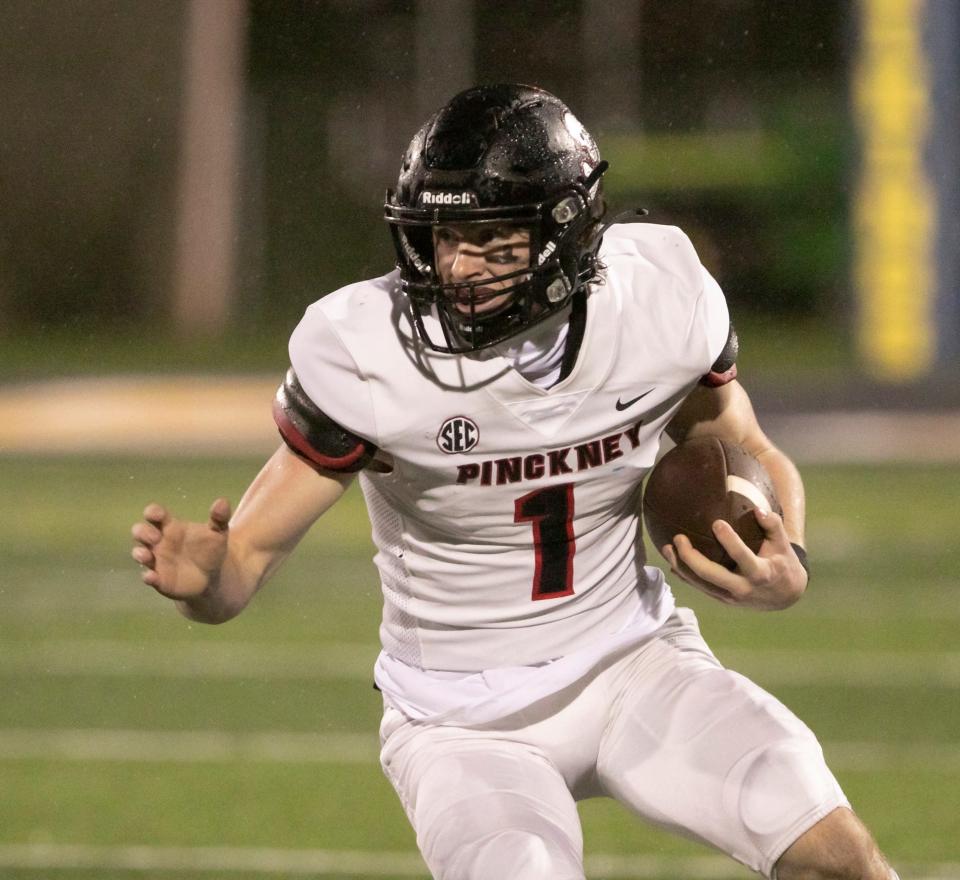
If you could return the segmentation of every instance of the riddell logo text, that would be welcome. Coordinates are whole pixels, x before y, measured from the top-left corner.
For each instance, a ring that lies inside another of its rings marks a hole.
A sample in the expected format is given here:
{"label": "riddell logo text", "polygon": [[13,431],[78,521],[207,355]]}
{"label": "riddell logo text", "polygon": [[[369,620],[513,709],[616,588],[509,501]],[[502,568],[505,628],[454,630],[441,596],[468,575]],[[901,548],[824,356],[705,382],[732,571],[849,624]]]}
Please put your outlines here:
{"label": "riddell logo text", "polygon": [[476,198],[473,193],[466,191],[457,193],[453,192],[438,192],[424,191],[421,195],[421,205],[476,205]]}
{"label": "riddell logo text", "polygon": [[625,455],[621,445],[625,437],[632,450],[640,446],[639,433],[643,421],[624,431],[575,446],[518,456],[461,465],[457,467],[457,484],[466,484],[478,481],[481,486],[501,485],[534,480],[578,472],[601,466]]}

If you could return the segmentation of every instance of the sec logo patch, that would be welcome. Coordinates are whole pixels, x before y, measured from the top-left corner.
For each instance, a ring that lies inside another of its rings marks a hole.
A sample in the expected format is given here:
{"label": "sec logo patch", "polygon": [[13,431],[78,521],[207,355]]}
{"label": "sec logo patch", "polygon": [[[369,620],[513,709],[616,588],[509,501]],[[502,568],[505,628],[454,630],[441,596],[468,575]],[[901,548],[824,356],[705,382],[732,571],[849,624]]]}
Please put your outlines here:
{"label": "sec logo patch", "polygon": [[476,446],[479,440],[479,430],[476,424],[469,418],[462,416],[458,416],[446,420],[441,427],[437,436],[437,444],[441,451],[447,454],[458,454],[468,452]]}

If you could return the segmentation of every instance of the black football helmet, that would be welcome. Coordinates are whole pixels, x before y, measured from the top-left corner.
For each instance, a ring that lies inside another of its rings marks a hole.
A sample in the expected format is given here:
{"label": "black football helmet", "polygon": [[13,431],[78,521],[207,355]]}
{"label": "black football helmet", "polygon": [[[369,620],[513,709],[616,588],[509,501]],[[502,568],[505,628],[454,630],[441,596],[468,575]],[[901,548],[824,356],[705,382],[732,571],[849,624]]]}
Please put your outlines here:
{"label": "black football helmet", "polygon": [[[598,273],[597,257],[605,208],[600,179],[607,167],[592,137],[559,98],[536,87],[510,84],[471,88],[455,96],[419,130],[405,153],[396,189],[387,191],[385,214],[395,244],[402,287],[409,299],[418,333],[427,345],[440,352],[454,353],[476,351],[498,343],[556,313]],[[434,227],[521,228],[530,232],[530,267],[494,277],[510,295],[504,304],[491,313],[474,307],[483,300],[478,289],[491,279],[445,284],[437,272],[433,239]]]}

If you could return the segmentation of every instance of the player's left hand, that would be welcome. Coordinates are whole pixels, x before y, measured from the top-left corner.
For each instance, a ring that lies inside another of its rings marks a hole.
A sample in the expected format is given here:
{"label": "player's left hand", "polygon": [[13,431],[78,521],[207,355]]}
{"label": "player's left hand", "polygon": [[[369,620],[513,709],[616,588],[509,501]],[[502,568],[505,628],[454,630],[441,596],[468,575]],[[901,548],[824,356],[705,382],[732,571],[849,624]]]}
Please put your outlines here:
{"label": "player's left hand", "polygon": [[764,531],[765,537],[758,553],[753,553],[728,523],[718,520],[713,523],[714,534],[738,567],[732,571],[700,554],[685,535],[675,535],[673,545],[666,545],[661,551],[675,573],[684,580],[711,596],[725,603],[767,610],[779,610],[794,604],[804,592],[807,584],[807,574],[791,545],[781,517],[775,513],[755,509],[756,520]]}

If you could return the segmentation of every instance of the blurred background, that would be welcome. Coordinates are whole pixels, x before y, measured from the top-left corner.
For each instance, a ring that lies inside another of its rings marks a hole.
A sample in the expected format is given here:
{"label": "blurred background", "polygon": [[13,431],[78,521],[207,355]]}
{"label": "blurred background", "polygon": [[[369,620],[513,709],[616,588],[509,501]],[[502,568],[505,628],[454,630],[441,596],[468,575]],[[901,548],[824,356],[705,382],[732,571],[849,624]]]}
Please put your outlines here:
{"label": "blurred background", "polygon": [[645,206],[654,221],[682,225],[729,296],[742,333],[746,358],[762,352],[764,372],[815,378],[818,392],[856,377],[899,385],[955,376],[960,350],[960,255],[958,12],[955,0],[767,3],[760,0],[533,0],[508,4],[483,0],[172,0],[157,4],[128,0],[6,0],[0,9],[3,114],[0,153],[0,378],[106,371],[115,366],[191,366],[200,337],[211,361],[224,371],[279,370],[285,338],[307,303],[351,280],[383,274],[394,260],[379,210],[408,140],[426,117],[454,92],[476,82],[534,82],[560,95],[596,136],[612,167],[607,179],[613,207]]}
{"label": "blurred background", "polygon": [[[236,500],[276,443],[268,402],[287,365],[286,340],[308,303],[343,284],[389,271],[394,257],[380,208],[412,133],[457,90],[479,82],[527,81],[557,93],[594,134],[612,168],[605,179],[612,208],[647,207],[651,221],[681,225],[725,290],[742,340],[740,374],[773,438],[801,463],[809,493],[809,542],[816,589],[789,615],[738,615],[682,590],[719,655],[772,689],[813,726],[846,790],[906,877],[960,879],[960,660],[955,521],[960,489],[960,3],[951,0],[144,0],[2,0],[0,13],[0,749],[0,878],[132,878],[294,876],[425,877],[410,830],[376,763],[377,696],[369,687],[380,601],[362,503],[351,493],[240,620],[223,629],[189,626],[140,583],[128,556],[128,527],[153,498],[197,519],[220,493]],[[590,877],[744,877],[706,848],[641,826],[613,805],[591,801],[583,807]]]}

